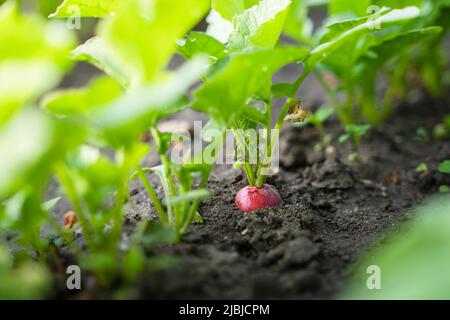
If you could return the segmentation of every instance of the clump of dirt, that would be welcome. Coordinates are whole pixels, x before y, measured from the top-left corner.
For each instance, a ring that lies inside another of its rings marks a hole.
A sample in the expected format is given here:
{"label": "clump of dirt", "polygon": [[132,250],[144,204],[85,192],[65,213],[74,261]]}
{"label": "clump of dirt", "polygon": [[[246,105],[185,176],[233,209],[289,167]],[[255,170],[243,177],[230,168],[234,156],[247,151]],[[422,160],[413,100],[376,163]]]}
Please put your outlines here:
{"label": "clump of dirt", "polygon": [[[270,178],[268,182],[278,188],[283,200],[282,206],[249,214],[242,214],[234,205],[235,193],[247,184],[240,171],[226,167],[217,167],[208,187],[214,195],[202,204],[200,211],[205,220],[203,224],[194,224],[180,245],[163,247],[160,251],[178,258],[178,263],[171,268],[148,274],[139,281],[139,296],[147,298],[265,299],[270,298],[331,298],[344,288],[353,262],[370,246],[394,226],[408,218],[409,209],[420,203],[429,195],[437,191],[438,185],[450,182],[447,177],[436,172],[440,162],[450,157],[450,141],[438,141],[416,137],[416,129],[423,126],[429,133],[448,111],[448,102],[423,101],[414,105],[402,106],[389,122],[381,127],[372,129],[363,139],[360,150],[361,160],[357,162],[348,162],[348,155],[354,151],[349,143],[340,144],[336,141],[341,129],[336,121],[327,124],[326,130],[334,135],[333,152],[326,155],[313,149],[320,138],[313,127],[289,128],[283,133],[281,145],[282,167],[279,174]],[[151,209],[142,189],[137,186],[132,195],[138,210],[130,213],[131,224],[141,218],[136,212],[151,214]],[[418,173],[415,169],[420,162],[428,163],[429,173]],[[306,144],[303,137],[309,137]]]}

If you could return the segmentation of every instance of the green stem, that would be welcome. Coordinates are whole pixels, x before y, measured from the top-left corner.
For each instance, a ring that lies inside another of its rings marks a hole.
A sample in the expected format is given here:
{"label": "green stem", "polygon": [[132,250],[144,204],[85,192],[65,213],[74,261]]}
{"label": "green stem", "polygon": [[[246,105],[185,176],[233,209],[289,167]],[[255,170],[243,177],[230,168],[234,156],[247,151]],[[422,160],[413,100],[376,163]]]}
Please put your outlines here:
{"label": "green stem", "polygon": [[293,100],[290,96],[286,101],[277,120],[271,140],[271,145],[273,146],[277,143],[278,137],[278,133],[281,129],[283,125],[284,120],[288,112]]}
{"label": "green stem", "polygon": [[[186,218],[186,219],[182,225],[178,234],[178,237],[180,237],[185,234],[186,234],[188,230],[194,219],[196,213],[201,202],[201,200],[199,199],[195,199],[192,204],[189,212]],[[208,171],[208,172],[204,174],[199,184],[199,189],[207,188],[206,187],[207,183],[211,170]]]}
{"label": "green stem", "polygon": [[244,165],[244,170],[248,180],[249,184],[251,187],[255,186],[255,174],[253,169],[251,165],[247,162]]}
{"label": "green stem", "polygon": [[[270,143],[272,147],[275,146],[278,140],[279,136],[279,132],[281,129],[283,125],[284,119],[286,116],[292,103],[293,99],[289,97],[286,101],[277,120],[275,127],[270,139]],[[255,184],[257,186],[255,187],[260,187],[264,184],[266,176],[261,173],[263,172],[259,172],[259,174]]]}
{"label": "green stem", "polygon": [[339,108],[340,104],[335,94],[328,84],[326,82],[324,79],[322,74],[321,71],[317,70],[313,72],[314,73],[317,79],[323,88],[326,96],[330,101],[333,106],[336,110]]}
{"label": "green stem", "polygon": [[264,185],[266,177],[266,175],[262,174],[262,170],[265,168],[263,167],[268,168],[262,165],[258,171],[256,180],[255,185],[255,187],[260,188]]}
{"label": "green stem", "polygon": [[240,129],[236,124],[236,121],[233,126],[233,130],[235,136],[237,136],[240,140],[239,142],[246,152],[245,155],[245,160],[248,161],[250,156],[252,160],[253,159],[257,161],[255,162],[258,163],[258,154],[257,150],[253,150],[250,145],[247,144],[245,140],[245,136],[241,134],[241,130]]}
{"label": "green stem", "polygon": [[[159,153],[163,167],[165,172],[165,176],[167,180],[169,187],[169,197],[172,197],[176,195],[176,191],[174,182],[171,173],[170,162],[167,156],[163,153]],[[174,225],[175,221],[175,216],[177,216],[177,211],[178,206],[174,205],[167,205],[167,209],[168,221],[170,225]],[[156,146],[157,144],[158,152],[161,148],[162,144],[160,134],[156,128],[151,128],[151,132],[155,140]]]}
{"label": "green stem", "polygon": [[299,88],[302,84],[311,71],[309,70],[305,70],[295,82],[292,86],[292,88],[290,92],[289,93],[288,98],[293,98],[296,94]]}
{"label": "green stem", "polygon": [[346,124],[351,122],[352,121],[348,119],[348,114],[350,114],[351,110],[347,107],[341,105],[332,89],[331,89],[323,78],[323,76],[321,72],[317,70],[314,73],[319,82],[323,88],[326,96],[327,98],[331,103],[333,107],[336,111],[342,123]]}
{"label": "green stem", "polygon": [[[161,158],[162,164],[164,168],[166,177],[169,187],[169,193],[170,193],[169,197],[172,197],[176,195],[176,191],[174,182],[172,176],[170,166],[170,162],[166,155],[161,155]],[[168,210],[169,224],[172,225],[175,223],[175,218],[177,215],[178,209],[177,211],[178,206],[176,205],[167,205]]]}
{"label": "green stem", "polygon": [[[243,168],[247,178],[250,186],[255,186],[255,174],[253,169],[250,163],[246,161],[244,162],[244,166]],[[238,131],[237,127],[234,127],[233,131],[236,138],[236,139],[243,149],[244,150],[248,149],[246,147],[245,141],[243,141],[242,137]]]}
{"label": "green stem", "polygon": [[160,201],[157,196],[155,191],[148,178],[140,166],[137,166],[137,171],[139,178],[145,189],[160,219],[160,220],[163,224],[167,224],[167,221],[166,214],[162,206]]}
{"label": "green stem", "polygon": [[[293,98],[301,85],[309,74],[311,70],[305,70],[295,82],[292,86],[292,88],[282,109],[279,116],[278,115],[277,121],[274,128],[274,131],[271,136],[269,144],[271,149],[275,146],[278,140],[279,136],[278,132],[280,131],[283,125],[284,120],[288,112],[293,100]],[[255,186],[260,187],[264,184],[266,177],[259,169],[257,175],[257,179],[255,182]],[[270,159],[272,156],[272,150],[270,150]],[[270,127],[270,122],[269,125]]]}
{"label": "green stem", "polygon": [[94,229],[89,220],[85,212],[82,208],[82,206],[78,198],[77,193],[70,178],[66,172],[67,172],[65,168],[57,168],[56,173],[58,177],[60,182],[64,188],[68,199],[72,205],[80,222],[83,232],[84,237],[88,248],[93,252],[95,251],[95,243],[93,235],[94,235]]}
{"label": "green stem", "polygon": [[272,119],[271,112],[272,112],[271,99],[269,101],[266,105],[266,110],[267,124],[266,129],[266,144],[267,142],[266,153],[263,159],[263,163],[258,164],[255,186],[259,188],[265,183],[266,177],[262,172],[270,165],[272,154],[271,123]]}
{"label": "green stem", "polygon": [[80,257],[82,253],[82,252],[78,246],[74,244],[73,237],[73,232],[69,232],[61,226],[53,215],[49,214],[49,216],[47,220],[49,224],[54,230],[65,242],[72,252],[74,252],[76,256]]}
{"label": "green stem", "polygon": [[115,200],[115,204],[113,210],[113,217],[114,223],[113,228],[111,233],[114,239],[111,243],[111,251],[116,252],[118,248],[115,246],[120,242],[122,227],[122,219],[123,211],[122,213],[123,204],[126,199],[128,195],[128,187],[126,182],[122,181],[116,193]]}

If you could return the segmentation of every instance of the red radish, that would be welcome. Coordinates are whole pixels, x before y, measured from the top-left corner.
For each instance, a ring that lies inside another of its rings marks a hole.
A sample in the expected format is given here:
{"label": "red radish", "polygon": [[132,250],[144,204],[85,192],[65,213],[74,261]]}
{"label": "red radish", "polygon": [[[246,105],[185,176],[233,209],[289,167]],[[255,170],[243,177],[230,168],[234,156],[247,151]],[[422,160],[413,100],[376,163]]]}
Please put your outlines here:
{"label": "red radish", "polygon": [[278,206],[281,202],[281,198],[279,194],[276,189],[272,186],[268,184],[264,184],[261,188],[247,186],[240,190],[236,195],[236,199],[235,201],[238,208],[242,211],[247,213],[255,211],[261,209],[270,207],[274,207]]}

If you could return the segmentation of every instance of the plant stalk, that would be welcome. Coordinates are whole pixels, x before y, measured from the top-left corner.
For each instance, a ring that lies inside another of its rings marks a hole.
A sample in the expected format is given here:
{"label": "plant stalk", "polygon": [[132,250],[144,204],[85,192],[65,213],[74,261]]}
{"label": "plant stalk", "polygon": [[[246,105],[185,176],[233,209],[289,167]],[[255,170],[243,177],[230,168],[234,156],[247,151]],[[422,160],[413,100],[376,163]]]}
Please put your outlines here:
{"label": "plant stalk", "polygon": [[139,178],[145,189],[150,199],[153,204],[161,222],[165,224],[169,223],[167,221],[166,214],[159,199],[158,198],[155,191],[148,178],[145,174],[140,166],[137,166],[137,171]]}

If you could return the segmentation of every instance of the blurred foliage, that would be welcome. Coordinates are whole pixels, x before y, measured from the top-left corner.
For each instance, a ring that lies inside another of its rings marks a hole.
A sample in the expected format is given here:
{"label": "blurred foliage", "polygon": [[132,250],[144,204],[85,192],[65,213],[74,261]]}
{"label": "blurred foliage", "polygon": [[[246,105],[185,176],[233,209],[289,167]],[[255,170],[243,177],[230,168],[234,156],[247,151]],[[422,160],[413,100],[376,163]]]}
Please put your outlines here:
{"label": "blurred foliage", "polygon": [[[181,237],[156,236],[152,243],[147,243],[148,232],[155,233],[156,228],[145,228],[149,221],[143,220],[137,227],[138,232],[131,239],[123,240],[122,227],[128,204],[128,184],[133,173],[149,150],[149,146],[138,143],[138,136],[162,118],[185,107],[184,93],[198,78],[204,59],[195,59],[177,72],[162,72],[157,83],[148,83],[156,72],[162,71],[176,48],[176,40],[194,26],[208,6],[192,8],[192,20],[185,19],[186,23],[173,28],[166,25],[168,16],[172,24],[186,14],[186,1],[181,1],[177,11],[162,1],[158,2],[156,20],[150,23],[145,19],[129,19],[133,16],[142,16],[136,1],[128,6],[112,21],[105,21],[101,27],[106,34],[124,19],[134,20],[135,24],[126,23],[128,27],[160,34],[161,46],[155,46],[135,39],[134,46],[122,46],[130,35],[143,36],[128,32],[106,35],[108,46],[104,50],[118,61],[126,61],[124,69],[131,70],[130,79],[139,79],[140,87],[136,87],[133,95],[123,95],[126,89],[113,79],[104,76],[94,79],[87,87],[53,91],[42,99],[43,94],[56,86],[72,65],[69,55],[75,44],[75,38],[62,21],[48,21],[31,11],[39,9],[23,2],[24,14],[15,1],[8,1],[0,7],[0,91],[4,96],[1,102],[0,123],[1,176],[0,191],[0,235],[9,234],[8,246],[15,247],[14,253],[2,267],[0,296],[8,298],[37,298],[49,293],[45,289],[48,278],[43,262],[53,257],[54,245],[69,249],[84,270],[95,275],[99,284],[109,288],[119,278],[124,287],[132,283],[141,272],[153,267],[147,263],[160,264],[156,259],[147,260],[144,251],[161,242],[176,241]],[[51,213],[55,200],[50,207],[45,201],[49,181],[52,176],[56,177],[62,195],[69,200],[76,218],[74,227],[64,229]],[[184,207],[183,221],[179,222],[186,232],[192,215],[192,221],[197,211],[192,212],[188,204],[204,197],[200,195],[180,198],[173,207]],[[36,279],[23,276],[23,288],[19,289],[10,285],[26,270],[36,270]],[[82,229],[84,250],[73,239],[78,228]],[[120,51],[133,52],[134,60],[121,59]],[[43,224],[48,224],[52,230],[51,236],[41,235]],[[102,150],[107,145],[117,147],[108,157]],[[36,108],[39,100],[45,112]],[[45,10],[55,10],[48,2]],[[27,262],[33,256],[40,262]],[[142,64],[146,65],[146,71],[142,73]],[[172,31],[173,37],[166,37]]]}
{"label": "blurred foliage", "polygon": [[[346,138],[353,137],[356,144],[369,127],[361,118],[376,123],[389,113],[378,109],[375,99],[375,80],[381,69],[390,76],[392,92],[386,93],[386,111],[395,99],[404,95],[408,84],[404,76],[414,70],[432,95],[442,93],[441,71],[446,62],[441,45],[448,23],[449,1],[373,1],[387,7],[375,19],[364,10],[371,1],[229,0],[139,0],[117,1],[56,0],[22,1],[0,1],[0,164],[0,298],[39,298],[51,293],[50,265],[63,263],[54,251],[62,248],[105,288],[114,288],[120,284],[118,296],[125,296],[142,272],[171,264],[167,257],[148,257],[155,245],[180,241],[194,221],[202,221],[198,211],[202,199],[210,195],[205,186],[214,164],[204,161],[217,155],[207,152],[221,143],[213,138],[209,147],[177,164],[167,156],[174,141],[180,138],[158,130],[158,122],[188,107],[207,113],[220,138],[226,128],[237,129],[241,126],[270,128],[272,98],[286,98],[275,128],[280,128],[289,109],[297,104],[296,92],[308,74],[314,71],[321,76],[334,107],[346,125]],[[132,235],[124,234],[125,215],[133,205],[129,193],[129,182],[140,179],[160,222],[146,220],[144,212]],[[89,62],[105,74],[93,78],[85,87],[55,89],[77,61]],[[76,47],[77,37],[61,20],[73,16],[72,5],[78,5],[82,18],[100,18],[94,37]],[[283,66],[295,61],[306,66],[295,83],[272,83],[272,75]],[[310,7],[327,5],[331,15],[325,25],[314,34],[308,14]],[[67,228],[54,217],[59,197],[69,200],[73,220]],[[255,167],[243,166],[255,184],[264,182],[264,161]],[[158,151],[161,166],[147,168],[142,166],[143,159],[152,150]],[[331,114],[331,109],[322,108],[309,120],[319,127]],[[300,43],[286,47],[278,45],[282,31]],[[168,67],[177,51],[187,60],[178,69]],[[48,200],[48,187],[55,180],[59,187],[58,198]],[[158,177],[164,193],[163,200],[158,196],[149,174]],[[192,31],[206,16],[209,26],[206,32]],[[140,136],[149,131],[152,135],[152,146],[140,142]],[[342,104],[336,95],[344,92],[349,100]],[[330,86],[326,76],[325,72],[334,76],[335,83]],[[263,161],[271,157],[271,147],[266,148]],[[191,97],[187,93],[201,81]],[[380,30],[369,28],[371,24],[383,26]],[[264,104],[264,109],[254,108],[255,103]]]}
{"label": "blurred foliage", "polygon": [[107,16],[120,9],[120,0],[110,0],[106,1],[102,0],[65,0],[63,1],[59,0],[60,4],[56,10],[52,10],[54,11],[51,17],[66,18],[72,17],[75,13],[73,9],[78,8],[80,17],[103,17]]}
{"label": "blurred foliage", "polygon": [[47,17],[56,10],[56,9],[60,3],[60,0],[38,0],[37,3],[38,1],[39,10],[43,16]]}
{"label": "blurred foliage", "polygon": [[13,269],[13,258],[6,248],[0,245],[0,300],[31,299],[37,299],[42,297],[45,293],[49,291],[51,283],[50,273],[43,265],[28,261],[21,264]]}
{"label": "blurred foliage", "polygon": [[[405,96],[411,87],[411,78],[416,79],[414,84],[419,90],[423,85],[431,95],[438,96],[444,94],[442,70],[450,63],[443,50],[443,39],[448,30],[448,13],[450,9],[450,3],[446,0],[375,1],[331,0],[328,4],[329,17],[315,34],[311,34],[310,27],[304,23],[307,13],[305,6],[298,14],[298,19],[289,19],[285,26],[286,32],[300,42],[312,47],[322,44],[313,51],[318,51],[317,57],[325,57],[319,61],[313,56],[314,63],[321,62],[317,67],[317,77],[333,75],[336,79],[331,83],[321,81],[330,100],[344,124],[368,122],[374,124],[384,121],[391,114],[393,105]],[[389,85],[381,97],[377,91],[377,80],[384,76]],[[406,15],[393,25],[391,17],[401,11],[388,12],[387,8],[403,10]],[[336,41],[339,42],[340,50],[328,50]],[[297,30],[296,34],[290,30]],[[342,99],[343,93],[346,99]],[[304,1],[294,1],[299,3]]]}
{"label": "blurred foliage", "polygon": [[65,58],[76,42],[73,34],[59,24],[47,24],[37,16],[24,17],[20,15],[18,5],[14,2],[8,2],[1,7],[0,12],[0,93],[2,97],[0,104],[0,124],[4,123],[21,107],[35,103],[37,98],[43,93],[57,85],[64,73],[72,63]]}
{"label": "blurred foliage", "polygon": [[[346,291],[340,298],[347,299],[450,299],[450,279],[448,275],[450,268],[450,257],[448,253],[450,248],[450,196],[442,195],[432,200],[415,210],[413,220],[403,225],[374,249],[369,251],[359,263],[353,279]],[[380,271],[381,289],[368,289],[367,284],[372,273],[366,270],[370,266],[378,266]]]}

